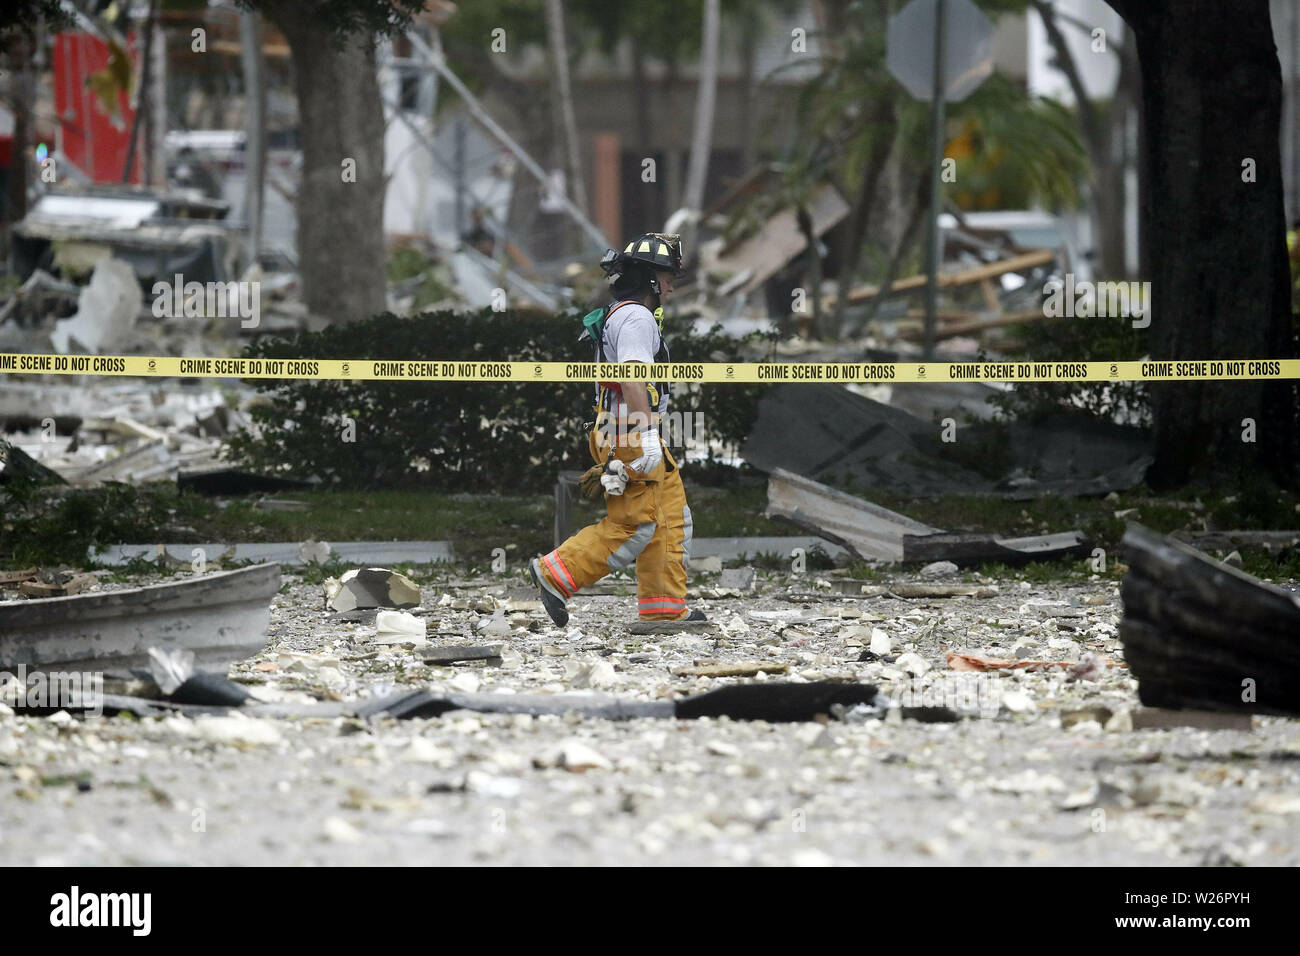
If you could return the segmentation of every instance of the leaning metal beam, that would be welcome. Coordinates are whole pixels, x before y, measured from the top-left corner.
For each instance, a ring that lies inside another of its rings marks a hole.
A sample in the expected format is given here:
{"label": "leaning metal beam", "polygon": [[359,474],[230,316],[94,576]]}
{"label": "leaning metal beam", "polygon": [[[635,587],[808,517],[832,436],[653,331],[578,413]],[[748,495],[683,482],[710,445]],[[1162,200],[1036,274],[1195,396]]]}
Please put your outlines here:
{"label": "leaning metal beam", "polygon": [[[430,65],[441,75],[463,101],[473,117],[494,137],[501,142],[540,183],[549,187],[550,180],[542,168],[499,124],[447,64],[442,51],[433,49],[413,31],[408,31],[407,35],[416,49],[429,60]],[[559,195],[558,199],[563,208],[591,240],[595,247],[602,251],[611,245],[603,233],[566,195]]]}

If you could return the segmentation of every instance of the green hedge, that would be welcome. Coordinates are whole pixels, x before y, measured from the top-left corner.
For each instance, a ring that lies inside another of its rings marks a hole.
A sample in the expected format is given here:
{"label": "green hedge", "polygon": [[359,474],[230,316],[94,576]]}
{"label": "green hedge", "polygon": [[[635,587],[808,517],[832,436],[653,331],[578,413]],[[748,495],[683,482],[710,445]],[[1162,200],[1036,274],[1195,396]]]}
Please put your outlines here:
{"label": "green hedge", "polygon": [[[1150,396],[1145,382],[1019,382],[1010,390],[994,396],[990,401],[1008,418],[1040,420],[1066,410],[1102,420],[1118,420],[1148,428],[1151,421]],[[1067,319],[1047,319],[1025,324],[1015,332],[1023,347],[1023,360],[1037,362],[1103,361],[1136,361],[1151,353],[1150,329],[1134,329],[1129,319],[1091,317]],[[989,360],[981,351],[981,361]]]}
{"label": "green hedge", "polygon": [[[249,380],[265,397],[252,411],[256,429],[233,436],[227,443],[226,456],[252,469],[301,477],[319,476],[326,486],[348,488],[411,487],[465,491],[543,490],[552,486],[558,469],[587,468],[589,461],[582,424],[590,418],[592,386],[586,383],[544,383]],[[385,313],[365,321],[282,337],[259,339],[244,350],[246,357],[390,360],[509,361],[591,361],[590,345],[577,343],[582,318],[576,312],[554,316],[484,310],[478,313],[441,311],[404,318]],[[703,413],[706,436],[736,446],[746,437],[756,418],[760,385],[675,386],[672,407],[678,411]],[[757,341],[743,342],[722,335],[718,328],[698,336],[664,323],[674,362],[753,361],[761,347]],[[344,442],[346,418],[355,422],[355,441]]]}

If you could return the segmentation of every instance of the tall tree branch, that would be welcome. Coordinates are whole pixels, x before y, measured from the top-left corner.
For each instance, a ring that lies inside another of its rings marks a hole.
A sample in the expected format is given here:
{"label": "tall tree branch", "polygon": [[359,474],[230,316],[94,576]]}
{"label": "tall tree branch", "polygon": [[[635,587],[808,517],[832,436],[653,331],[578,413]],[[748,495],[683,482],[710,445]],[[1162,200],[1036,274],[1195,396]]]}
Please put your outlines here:
{"label": "tall tree branch", "polygon": [[1093,152],[1104,137],[1100,116],[1085,87],[1076,62],[1057,21],[1053,4],[1047,0],[1033,0],[1033,5],[1043,23],[1060,68],[1067,78],[1075,98],[1085,135]]}

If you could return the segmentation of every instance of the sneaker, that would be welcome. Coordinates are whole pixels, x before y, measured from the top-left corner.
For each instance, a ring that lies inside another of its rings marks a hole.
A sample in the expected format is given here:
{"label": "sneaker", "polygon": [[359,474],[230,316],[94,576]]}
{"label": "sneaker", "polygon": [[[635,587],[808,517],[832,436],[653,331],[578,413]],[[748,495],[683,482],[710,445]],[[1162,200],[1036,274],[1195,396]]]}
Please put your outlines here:
{"label": "sneaker", "polygon": [[546,587],[540,570],[539,561],[535,558],[530,561],[529,569],[533,579],[539,589],[542,602],[546,611],[556,626],[563,627],[567,624],[569,617],[564,601]]}

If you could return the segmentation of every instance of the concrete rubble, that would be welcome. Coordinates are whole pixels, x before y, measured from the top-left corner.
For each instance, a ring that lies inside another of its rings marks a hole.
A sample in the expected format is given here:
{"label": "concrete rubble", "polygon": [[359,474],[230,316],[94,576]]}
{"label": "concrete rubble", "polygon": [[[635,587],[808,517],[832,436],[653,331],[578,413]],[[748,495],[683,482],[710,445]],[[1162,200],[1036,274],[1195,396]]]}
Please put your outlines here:
{"label": "concrete rubble", "polygon": [[[105,713],[126,709],[139,720],[26,716],[10,698],[0,710],[0,752],[24,795],[6,811],[6,859],[16,862],[255,860],[414,862],[435,848],[443,860],[554,861],[792,862],[815,851],[819,861],[1119,863],[1300,863],[1300,843],[1287,828],[1288,755],[1300,752],[1293,723],[1261,714],[1224,726],[1183,711],[1182,723],[1142,705],[1119,638],[1121,608],[1115,582],[1098,577],[1046,586],[1011,580],[995,586],[966,571],[950,572],[965,596],[904,598],[922,579],[917,571],[886,571],[865,595],[841,576],[756,571],[752,590],[710,599],[711,582],[697,578],[689,596],[717,625],[710,633],[634,637],[626,598],[614,593],[576,598],[568,628],[555,629],[518,573],[461,580],[430,564],[401,622],[418,621],[427,642],[376,643],[378,620],[340,620],[318,585],[290,574],[271,601],[269,642],[227,672],[250,699],[222,709],[165,698],[105,697]],[[51,850],[15,823],[57,811],[73,834],[110,806],[124,819],[119,833]],[[158,820],[158,800],[117,784],[144,775],[167,797],[177,838],[160,842],[143,836]],[[190,833],[190,811],[198,806],[235,815],[205,835]],[[505,840],[472,821],[500,806],[511,830]],[[267,791],[294,796],[251,813],[249,800]],[[792,807],[817,825],[791,831]],[[859,812],[863,787],[873,795],[869,819]],[[86,791],[57,785],[64,778],[88,781]],[[474,639],[491,625],[501,638],[491,642]],[[219,767],[237,758],[237,780]]]}
{"label": "concrete rubble", "polygon": [[[218,384],[194,381],[180,385],[99,378],[88,383],[0,381],[0,425],[9,433],[3,437],[33,461],[74,485],[89,486],[108,481],[138,482],[175,480],[185,471],[222,466],[220,456],[222,438],[249,425],[248,407],[253,400],[254,390],[236,382]],[[43,410],[34,417],[32,409]]]}
{"label": "concrete rubble", "polygon": [[373,608],[405,608],[418,606],[420,599],[419,587],[404,574],[381,568],[350,569],[337,579],[330,578],[323,584],[328,606],[333,610],[342,612]]}

